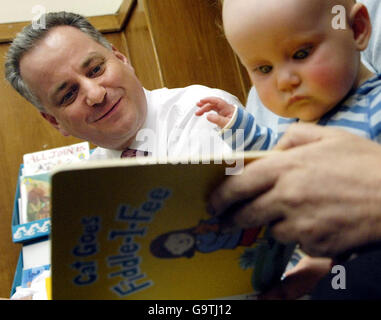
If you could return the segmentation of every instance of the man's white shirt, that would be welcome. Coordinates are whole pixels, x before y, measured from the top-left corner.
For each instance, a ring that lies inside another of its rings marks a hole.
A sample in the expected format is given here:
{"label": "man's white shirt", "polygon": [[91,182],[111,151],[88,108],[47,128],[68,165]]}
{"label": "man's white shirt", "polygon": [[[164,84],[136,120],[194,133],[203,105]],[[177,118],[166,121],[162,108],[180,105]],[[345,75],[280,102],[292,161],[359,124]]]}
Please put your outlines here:
{"label": "man's white shirt", "polygon": [[[147,151],[151,155],[158,158],[173,157],[190,157],[207,156],[212,154],[217,156],[231,154],[231,147],[222,140],[220,134],[220,129],[206,119],[206,114],[200,117],[195,115],[197,108],[196,103],[204,98],[213,96],[221,98],[231,104],[242,106],[238,99],[234,96],[222,90],[210,88],[199,85],[193,85],[188,87],[172,89],[164,88],[150,91],[145,89],[147,101],[147,116],[145,122],[139,131],[134,142],[128,147],[142,152]],[[91,160],[99,160],[117,158],[121,157],[122,150],[114,150],[97,147],[93,152],[91,156]]]}

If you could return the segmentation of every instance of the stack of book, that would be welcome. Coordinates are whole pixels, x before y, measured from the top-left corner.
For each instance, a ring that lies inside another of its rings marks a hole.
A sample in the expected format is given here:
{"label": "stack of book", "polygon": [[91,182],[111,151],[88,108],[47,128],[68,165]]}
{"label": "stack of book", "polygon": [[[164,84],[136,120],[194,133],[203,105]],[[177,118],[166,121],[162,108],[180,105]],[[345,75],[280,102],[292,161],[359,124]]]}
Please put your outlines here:
{"label": "stack of book", "polygon": [[51,220],[50,215],[51,207],[50,198],[51,200],[50,179],[51,171],[60,165],[85,161],[89,159],[90,152],[88,143],[84,142],[76,144],[27,154],[25,154],[19,172],[19,179],[16,192],[13,211],[12,226],[12,237],[14,242],[18,243],[22,243],[22,248],[11,293],[11,297],[17,290],[29,288],[34,280],[46,271],[50,271],[51,258],[50,257],[50,242]]}

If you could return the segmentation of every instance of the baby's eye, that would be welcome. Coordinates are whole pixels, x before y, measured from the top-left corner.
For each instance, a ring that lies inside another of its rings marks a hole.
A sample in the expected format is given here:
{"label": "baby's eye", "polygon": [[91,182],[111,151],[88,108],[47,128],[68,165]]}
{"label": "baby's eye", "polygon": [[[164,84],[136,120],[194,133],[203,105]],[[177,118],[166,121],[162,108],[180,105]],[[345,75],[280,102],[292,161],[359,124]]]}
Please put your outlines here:
{"label": "baby's eye", "polygon": [[264,74],[266,74],[272,71],[272,66],[266,65],[262,66],[260,66],[256,68],[259,71]]}
{"label": "baby's eye", "polygon": [[304,59],[308,57],[312,48],[307,48],[299,50],[293,55],[293,59],[300,60]]}

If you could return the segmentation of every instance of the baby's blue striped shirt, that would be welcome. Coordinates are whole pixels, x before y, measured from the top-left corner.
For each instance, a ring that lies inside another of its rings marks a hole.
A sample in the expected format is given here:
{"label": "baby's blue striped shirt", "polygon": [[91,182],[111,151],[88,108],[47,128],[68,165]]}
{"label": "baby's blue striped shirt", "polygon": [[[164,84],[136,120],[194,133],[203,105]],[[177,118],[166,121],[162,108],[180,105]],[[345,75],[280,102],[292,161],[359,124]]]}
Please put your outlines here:
{"label": "baby's blue striped shirt", "polygon": [[[358,88],[349,93],[346,100],[323,116],[316,124],[324,126],[328,126],[340,128],[351,132],[355,134],[381,143],[381,75],[376,75],[365,82]],[[261,126],[257,124],[254,116],[246,111],[242,108],[238,108],[236,120],[231,126],[230,134],[223,134],[223,139],[228,143],[236,150],[267,150],[272,148],[284,133],[290,124],[299,121],[296,119],[278,118],[278,132],[275,132],[269,128]]]}

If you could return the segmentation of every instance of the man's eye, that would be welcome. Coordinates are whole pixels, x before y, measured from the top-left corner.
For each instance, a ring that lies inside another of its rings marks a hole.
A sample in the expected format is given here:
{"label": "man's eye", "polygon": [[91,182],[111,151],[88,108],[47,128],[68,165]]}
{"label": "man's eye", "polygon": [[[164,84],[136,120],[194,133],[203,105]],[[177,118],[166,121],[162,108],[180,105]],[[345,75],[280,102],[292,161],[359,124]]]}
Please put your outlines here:
{"label": "man's eye", "polygon": [[297,51],[293,56],[293,59],[299,60],[304,59],[308,57],[312,48],[305,48],[307,49],[302,49]]}
{"label": "man's eye", "polygon": [[74,99],[77,92],[77,88],[76,86],[72,88],[71,87],[70,91],[69,91],[65,94],[61,100],[60,104],[63,105],[70,103]]}
{"label": "man's eye", "polygon": [[91,70],[88,74],[89,77],[93,77],[98,75],[99,74],[103,71],[103,64],[104,63],[100,64],[91,69]]}
{"label": "man's eye", "polygon": [[262,66],[261,66],[257,68],[257,70],[264,74],[266,74],[272,71],[272,66],[266,65]]}

